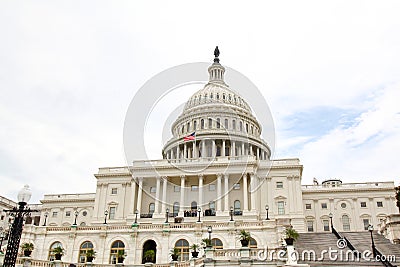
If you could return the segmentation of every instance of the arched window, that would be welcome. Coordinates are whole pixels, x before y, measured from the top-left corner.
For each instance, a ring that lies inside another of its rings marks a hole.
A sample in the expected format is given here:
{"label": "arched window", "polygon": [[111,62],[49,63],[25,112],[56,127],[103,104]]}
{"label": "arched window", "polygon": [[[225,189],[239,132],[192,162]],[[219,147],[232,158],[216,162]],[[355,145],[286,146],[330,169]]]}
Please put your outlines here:
{"label": "arched window", "polygon": [[175,218],[178,214],[179,212],[179,206],[180,208],[179,202],[175,202],[173,206],[173,214]]}
{"label": "arched window", "polygon": [[236,130],[236,120],[233,120],[232,123],[232,129],[235,130]]}
{"label": "arched window", "polygon": [[212,127],[212,120],[210,117],[208,120],[208,129],[211,129]]}
{"label": "arched window", "polygon": [[350,231],[350,220],[348,215],[343,215],[342,217],[343,231]]}
{"label": "arched window", "polygon": [[219,130],[220,126],[220,118],[217,118],[216,124],[216,128],[218,128]]}
{"label": "arched window", "polygon": [[249,244],[249,248],[257,248],[257,243],[255,239],[254,238],[250,238]]}
{"label": "arched window", "polygon": [[247,122],[246,125],[246,133],[249,133],[249,126]]}
{"label": "arched window", "polygon": [[87,259],[86,260],[86,255],[87,251],[94,248],[92,243],[90,241],[86,241],[81,244],[79,252],[79,262],[81,263],[85,263]]}
{"label": "arched window", "polygon": [[184,239],[179,239],[175,244],[175,249],[176,247],[179,251],[179,261],[185,261],[189,260],[189,243],[188,241]]}
{"label": "arched window", "polygon": [[218,92],[216,96],[217,100],[219,100],[219,94]]}
{"label": "arched window", "polygon": [[197,126],[197,122],[196,119],[193,123],[193,130],[196,130]]}
{"label": "arched window", "polygon": [[217,238],[213,238],[211,241],[211,244],[214,249],[223,249],[223,244],[221,240]]}
{"label": "arched window", "polygon": [[224,121],[225,129],[228,129],[228,119],[225,119]]}
{"label": "arched window", "polygon": [[150,203],[149,206],[149,214],[153,214],[155,210],[155,204],[154,203]]}
{"label": "arched window", "polygon": [[190,130],[190,122],[188,122],[187,125],[187,132],[191,131]]}
{"label": "arched window", "polygon": [[110,257],[109,263],[112,264],[116,264],[117,262],[118,255],[120,254],[124,255],[124,250],[125,246],[123,242],[119,240],[116,241],[111,244]]}
{"label": "arched window", "polygon": [[196,210],[197,213],[197,202],[196,201],[192,201],[191,204],[191,208],[192,210]]}
{"label": "arched window", "polygon": [[242,215],[241,206],[241,202],[239,200],[235,200],[234,203],[234,214],[237,215]]}
{"label": "arched window", "polygon": [[254,134],[253,127],[252,125],[251,128],[251,134]]}
{"label": "arched window", "polygon": [[204,127],[204,119],[201,119],[201,129],[204,129],[205,125]]}
{"label": "arched window", "polygon": [[241,120],[239,123],[239,131],[243,131],[243,124]]}
{"label": "arched window", "polygon": [[49,249],[48,260],[50,261],[54,261],[55,259],[55,253],[52,251],[57,247],[61,247],[62,249],[62,245],[61,242],[55,241],[57,242],[55,242],[51,245]]}

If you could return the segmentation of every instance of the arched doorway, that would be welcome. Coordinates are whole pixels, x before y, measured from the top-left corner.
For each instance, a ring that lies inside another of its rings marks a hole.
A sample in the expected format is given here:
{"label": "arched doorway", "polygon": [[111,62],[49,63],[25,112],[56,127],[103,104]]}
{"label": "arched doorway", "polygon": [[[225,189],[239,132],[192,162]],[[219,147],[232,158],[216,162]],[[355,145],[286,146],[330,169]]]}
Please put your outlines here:
{"label": "arched doorway", "polygon": [[[142,264],[149,262],[156,263],[157,245],[155,241],[153,240],[147,240],[143,245],[142,260]],[[152,258],[151,254],[155,255]],[[153,253],[149,251],[153,251],[155,253]]]}

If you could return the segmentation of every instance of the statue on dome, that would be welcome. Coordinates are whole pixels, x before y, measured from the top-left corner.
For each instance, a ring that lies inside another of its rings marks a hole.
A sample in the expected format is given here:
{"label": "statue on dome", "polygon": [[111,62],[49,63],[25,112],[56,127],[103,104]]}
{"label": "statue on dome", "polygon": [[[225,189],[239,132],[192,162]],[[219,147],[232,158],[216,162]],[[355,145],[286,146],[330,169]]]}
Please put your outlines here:
{"label": "statue on dome", "polygon": [[218,58],[220,54],[220,52],[218,47],[217,45],[214,51],[214,57],[215,55],[214,62],[220,63],[219,62],[219,58]]}

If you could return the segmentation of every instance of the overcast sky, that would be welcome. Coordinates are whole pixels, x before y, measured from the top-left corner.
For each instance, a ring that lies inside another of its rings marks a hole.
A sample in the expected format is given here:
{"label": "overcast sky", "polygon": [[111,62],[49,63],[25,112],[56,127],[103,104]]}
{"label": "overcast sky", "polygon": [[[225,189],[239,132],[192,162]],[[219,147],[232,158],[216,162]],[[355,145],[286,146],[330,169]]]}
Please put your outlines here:
{"label": "overcast sky", "polygon": [[221,63],[239,71],[251,79],[264,95],[271,109],[276,129],[276,158],[298,157],[304,166],[303,184],[311,183],[313,176],[321,180],[340,177],[344,182],[391,181],[399,182],[400,114],[400,1],[281,1],[263,2],[243,1],[236,3],[232,1],[106,1],[3,1],[0,5],[0,194],[14,200],[18,192],[26,182],[32,187],[34,203],[49,193],[94,192],[98,167],[125,165],[122,138],[125,113],[134,94],[148,79],[167,68],[184,63],[212,61],[214,45],[219,45],[221,52]]}

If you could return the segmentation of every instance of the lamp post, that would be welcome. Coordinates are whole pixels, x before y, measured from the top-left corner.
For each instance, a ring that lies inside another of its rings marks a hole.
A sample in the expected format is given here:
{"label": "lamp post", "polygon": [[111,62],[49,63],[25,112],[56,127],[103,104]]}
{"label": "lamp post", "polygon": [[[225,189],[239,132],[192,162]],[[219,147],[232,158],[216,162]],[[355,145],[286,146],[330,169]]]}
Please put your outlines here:
{"label": "lamp post", "polygon": [[210,244],[211,246],[211,240],[212,226],[208,226],[207,231],[208,231]]}
{"label": "lamp post", "polygon": [[44,221],[43,226],[46,226],[47,220],[47,218],[49,214],[48,212],[45,212],[44,217],[45,217]]}
{"label": "lamp post", "polygon": [[137,224],[137,219],[139,211],[136,209],[135,212],[135,219],[134,223]]}
{"label": "lamp post", "polygon": [[230,221],[235,221],[233,219],[234,209],[231,205],[229,213],[230,215]]}
{"label": "lamp post", "polygon": [[331,230],[333,233],[333,214],[331,213],[329,213],[330,222],[331,226]]}
{"label": "lamp post", "polygon": [[23,224],[24,216],[30,216],[30,212],[37,212],[37,210],[32,210],[26,206],[31,197],[31,192],[28,185],[25,185],[23,189],[19,192],[17,197],[18,199],[18,207],[15,207],[11,210],[5,210],[5,212],[9,212],[12,217],[13,215],[14,220],[9,230],[9,234],[8,243],[4,259],[3,266],[6,267],[11,267],[15,266],[16,258],[17,258],[20,241],[21,236],[23,228]]}
{"label": "lamp post", "polygon": [[105,216],[104,221],[105,226],[107,223],[107,217],[109,213],[108,214],[108,210],[105,210],[104,213]]}
{"label": "lamp post", "polygon": [[169,215],[169,208],[167,208],[166,211],[166,219],[165,223],[168,223]]}
{"label": "lamp post", "polygon": [[376,250],[373,237],[373,226],[370,224],[368,227],[368,231],[370,232],[371,240],[372,251],[373,253],[374,258],[376,258]]}
{"label": "lamp post", "polygon": [[267,205],[269,204],[265,205],[266,215],[266,220],[269,220],[269,205]]}
{"label": "lamp post", "polygon": [[77,218],[79,214],[80,213],[76,210],[74,214],[75,216],[75,217],[74,221],[73,226],[77,226]]}
{"label": "lamp post", "polygon": [[196,222],[201,222],[200,215],[201,217],[201,208],[199,207],[197,211],[198,213],[198,221]]}

